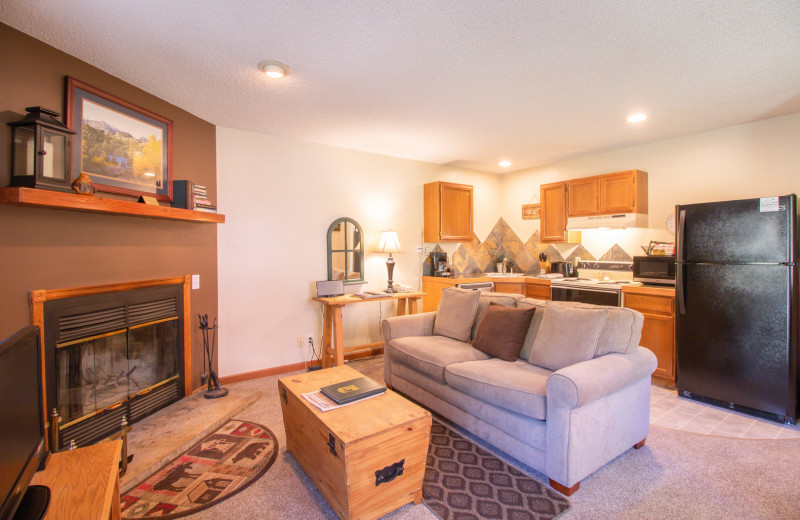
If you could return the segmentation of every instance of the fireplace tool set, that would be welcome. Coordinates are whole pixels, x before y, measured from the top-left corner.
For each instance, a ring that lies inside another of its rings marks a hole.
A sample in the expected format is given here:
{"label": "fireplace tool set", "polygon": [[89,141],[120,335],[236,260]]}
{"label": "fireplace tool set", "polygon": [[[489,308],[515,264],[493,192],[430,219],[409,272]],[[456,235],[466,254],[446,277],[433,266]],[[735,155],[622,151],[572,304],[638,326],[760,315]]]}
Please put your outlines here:
{"label": "fireplace tool set", "polygon": [[[207,383],[207,389],[204,394],[204,398],[211,399],[223,397],[228,394],[228,389],[221,387],[219,381],[218,377],[212,367],[214,350],[216,341],[216,330],[218,329],[217,320],[214,320],[213,326],[209,326],[208,315],[204,315],[198,314],[201,329],[203,337],[204,351],[204,367],[207,371],[201,375],[201,384]],[[213,331],[210,342],[209,339],[209,331]]]}

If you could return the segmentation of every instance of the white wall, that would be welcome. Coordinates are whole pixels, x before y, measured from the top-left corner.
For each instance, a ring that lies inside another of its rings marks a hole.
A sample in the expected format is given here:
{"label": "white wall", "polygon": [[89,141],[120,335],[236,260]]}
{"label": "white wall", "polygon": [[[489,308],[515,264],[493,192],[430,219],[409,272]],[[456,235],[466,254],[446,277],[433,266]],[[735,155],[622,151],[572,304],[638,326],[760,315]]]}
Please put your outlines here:
{"label": "white wall", "polygon": [[595,257],[599,257],[615,243],[619,243],[629,254],[642,254],[639,246],[648,244],[649,240],[673,241],[674,237],[666,231],[665,222],[676,204],[782,195],[800,192],[800,113],[654,143],[607,152],[513,173],[503,176],[501,214],[520,237],[527,237],[539,228],[539,220],[521,220],[521,207],[535,195],[537,200],[540,184],[624,170],[637,169],[648,172],[649,194],[649,230],[582,231],[582,243]]}
{"label": "white wall", "polygon": [[[361,224],[365,237],[365,289],[379,290],[387,286],[386,255],[371,253],[384,229],[396,230],[405,253],[395,255],[394,280],[418,287],[422,256],[415,249],[422,244],[423,210],[423,184],[437,179],[474,185],[475,233],[483,240],[500,215],[500,176],[353,151],[226,128],[217,127],[218,206],[227,220],[218,230],[219,314],[219,366],[221,376],[232,375],[301,362],[296,336],[311,332],[317,346],[321,340],[321,315],[319,306],[310,300],[314,292],[314,281],[327,278],[326,235],[330,223],[338,217],[349,216]],[[394,303],[369,302],[344,308],[344,337],[346,346],[379,341],[379,318],[394,314]]]}

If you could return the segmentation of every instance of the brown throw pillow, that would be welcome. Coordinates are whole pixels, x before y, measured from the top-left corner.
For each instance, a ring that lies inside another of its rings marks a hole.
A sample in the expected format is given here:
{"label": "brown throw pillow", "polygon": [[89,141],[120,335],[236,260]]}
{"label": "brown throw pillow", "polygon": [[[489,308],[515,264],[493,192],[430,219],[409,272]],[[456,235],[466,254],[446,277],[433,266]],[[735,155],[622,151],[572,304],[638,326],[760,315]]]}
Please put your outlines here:
{"label": "brown throw pillow", "polygon": [[503,306],[492,301],[482,319],[472,343],[475,348],[489,355],[512,362],[517,359],[522,348],[524,340],[536,308],[521,309]]}

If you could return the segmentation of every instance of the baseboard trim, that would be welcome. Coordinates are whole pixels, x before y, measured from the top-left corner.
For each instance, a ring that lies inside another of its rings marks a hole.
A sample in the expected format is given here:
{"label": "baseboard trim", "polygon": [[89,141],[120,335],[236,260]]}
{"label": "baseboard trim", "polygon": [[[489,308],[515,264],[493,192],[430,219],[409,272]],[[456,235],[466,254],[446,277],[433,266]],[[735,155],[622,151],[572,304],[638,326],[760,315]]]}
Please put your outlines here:
{"label": "baseboard trim", "polygon": [[235,383],[275,375],[306,369],[306,364],[302,362],[293,364],[280,366],[254,371],[226,376],[220,377],[220,385]]}
{"label": "baseboard trim", "polygon": [[[306,368],[306,364],[302,362],[293,364],[280,366],[249,372],[220,377],[220,385],[236,383],[269,376],[276,375],[298,371]],[[345,360],[355,360],[382,354],[384,349],[382,345],[379,347],[374,347],[351,353],[345,355]],[[316,361],[307,366],[320,365]],[[204,386],[194,391],[206,388]]]}

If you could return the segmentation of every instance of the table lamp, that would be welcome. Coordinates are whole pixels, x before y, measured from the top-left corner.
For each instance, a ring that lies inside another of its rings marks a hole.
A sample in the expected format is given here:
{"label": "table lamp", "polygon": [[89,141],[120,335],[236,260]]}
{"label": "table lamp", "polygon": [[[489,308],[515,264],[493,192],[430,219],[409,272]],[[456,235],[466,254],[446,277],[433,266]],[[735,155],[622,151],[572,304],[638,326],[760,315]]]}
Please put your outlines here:
{"label": "table lamp", "polygon": [[388,272],[388,288],[384,291],[387,293],[391,293],[400,292],[393,288],[392,276],[395,263],[392,257],[392,253],[401,253],[403,252],[398,239],[397,232],[389,230],[384,232],[383,230],[379,244],[373,252],[378,253],[388,253],[389,257],[386,263]]}

